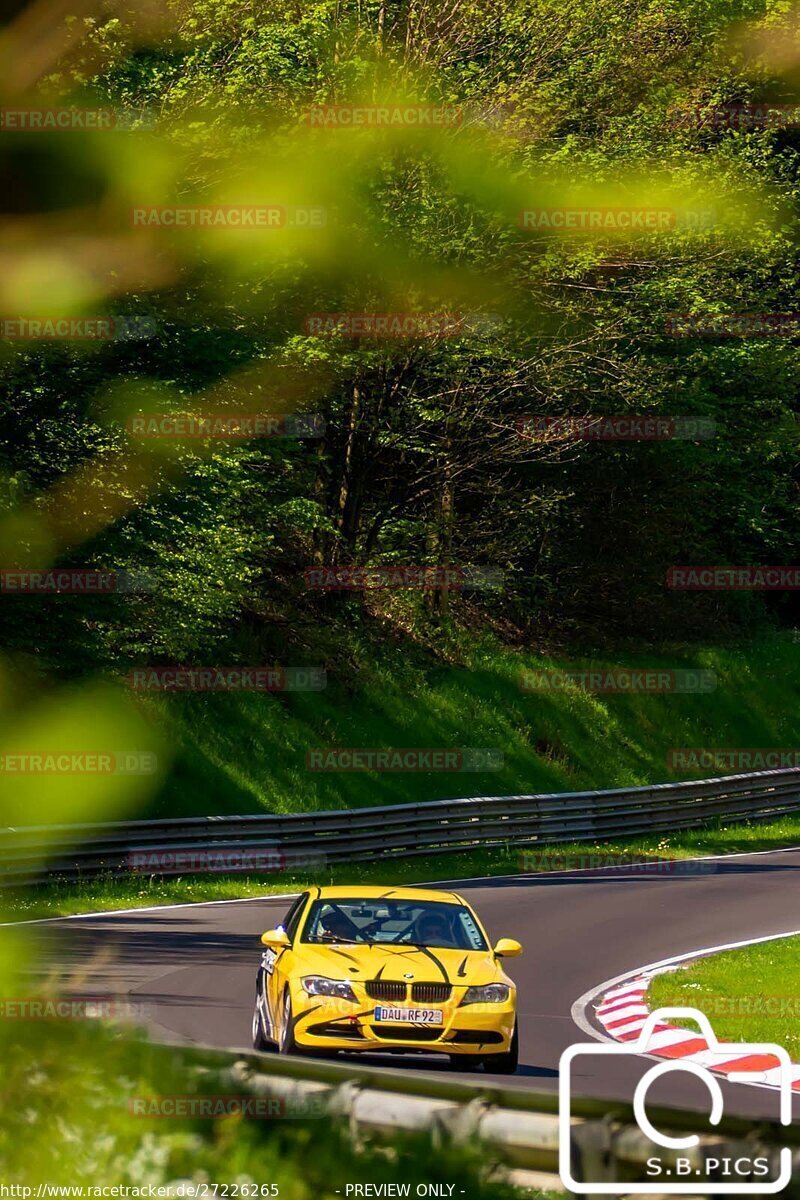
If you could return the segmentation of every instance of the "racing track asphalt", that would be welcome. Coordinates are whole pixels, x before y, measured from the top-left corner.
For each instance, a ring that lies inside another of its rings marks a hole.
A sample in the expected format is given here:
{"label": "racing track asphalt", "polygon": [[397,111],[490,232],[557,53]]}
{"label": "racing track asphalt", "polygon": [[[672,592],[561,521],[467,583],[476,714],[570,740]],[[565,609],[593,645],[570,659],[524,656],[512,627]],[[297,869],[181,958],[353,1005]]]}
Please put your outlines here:
{"label": "racing track asphalt", "polygon": [[[568,1045],[588,1040],[570,1016],[575,999],[609,979],[673,955],[800,928],[800,849],[704,861],[700,873],[661,873],[650,877],[620,869],[486,878],[451,884],[475,906],[493,940],[508,935],[522,941],[526,953],[506,966],[517,984],[521,1042],[520,1069],[515,1077],[496,1077],[506,1086],[556,1091],[559,1056]],[[27,926],[27,934],[35,940],[41,971],[49,973],[54,960],[70,973],[80,965],[80,994],[121,994],[148,1007],[148,1025],[156,1039],[249,1049],[255,975],[261,950],[258,936],[281,920],[290,902],[265,899],[107,915]],[[576,1094],[630,1100],[636,1080],[652,1062],[642,1057],[585,1060],[574,1087]],[[776,1117],[777,1093],[739,1083],[722,1083],[726,1111],[750,1118]],[[706,1111],[708,1096],[699,1080],[679,1071],[663,1078],[651,1091],[651,1101]],[[369,1056],[366,1061],[395,1071],[450,1070],[445,1058]],[[459,1074],[462,1079],[486,1079],[482,1072]],[[800,1120],[800,1095],[794,1101],[794,1120]]]}

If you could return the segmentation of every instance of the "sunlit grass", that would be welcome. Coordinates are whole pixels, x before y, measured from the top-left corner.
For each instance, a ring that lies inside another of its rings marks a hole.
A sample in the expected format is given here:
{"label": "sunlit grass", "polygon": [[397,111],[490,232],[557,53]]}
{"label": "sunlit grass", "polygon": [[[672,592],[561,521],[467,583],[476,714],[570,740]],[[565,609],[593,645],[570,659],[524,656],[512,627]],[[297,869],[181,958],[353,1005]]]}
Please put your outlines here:
{"label": "sunlit grass", "polygon": [[[180,762],[151,812],[171,816],[267,811],[286,812],[347,808],[480,795],[526,794],[641,785],[722,773],[714,770],[675,771],[667,756],[675,748],[797,748],[800,699],[800,645],[777,635],[751,646],[577,656],[519,652],[455,634],[438,658],[425,648],[381,641],[352,648],[352,680],[330,671],[327,691],[276,697],[261,695],[176,696],[148,701],[155,715],[173,730]],[[521,672],[646,666],[662,669],[701,669],[715,672],[716,686],[712,692],[693,694],[593,694],[576,688],[548,693],[522,691]],[[338,748],[481,748],[502,754],[502,769],[482,772],[312,772],[305,767],[307,750]]]}
{"label": "sunlit grass", "polygon": [[[800,938],[792,937],[755,945],[710,956],[671,973],[656,977],[651,984],[648,1000],[651,1008],[682,1005],[695,1008],[708,1016],[715,1033],[719,1038],[735,1042],[765,1042],[785,1046],[795,1062],[800,1060]],[[787,924],[792,925],[791,915],[787,915]]]}

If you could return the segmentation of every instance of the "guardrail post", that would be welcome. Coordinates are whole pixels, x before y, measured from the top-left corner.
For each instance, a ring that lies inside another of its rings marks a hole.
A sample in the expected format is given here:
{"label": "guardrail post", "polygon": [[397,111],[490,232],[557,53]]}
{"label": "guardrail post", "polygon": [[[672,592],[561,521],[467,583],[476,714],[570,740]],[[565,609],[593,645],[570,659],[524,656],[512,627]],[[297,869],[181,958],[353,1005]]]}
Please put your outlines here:
{"label": "guardrail post", "polygon": [[364,1140],[363,1135],[359,1128],[356,1112],[356,1103],[362,1089],[359,1081],[350,1079],[338,1084],[329,1092],[326,1102],[328,1112],[333,1116],[346,1119],[350,1138],[356,1147],[362,1147]]}
{"label": "guardrail post", "polygon": [[487,1110],[487,1105],[481,1097],[477,1097],[464,1105],[461,1105],[448,1112],[441,1111],[436,1114],[433,1129],[433,1144],[437,1149],[448,1142],[458,1145],[469,1141],[472,1137],[480,1135],[480,1123]]}
{"label": "guardrail post", "polygon": [[[570,1152],[574,1178],[580,1181],[607,1182],[617,1181],[618,1177],[614,1152],[614,1130],[609,1118],[605,1118],[601,1120],[572,1122],[570,1139]],[[589,1195],[589,1200],[603,1200],[602,1194]]]}

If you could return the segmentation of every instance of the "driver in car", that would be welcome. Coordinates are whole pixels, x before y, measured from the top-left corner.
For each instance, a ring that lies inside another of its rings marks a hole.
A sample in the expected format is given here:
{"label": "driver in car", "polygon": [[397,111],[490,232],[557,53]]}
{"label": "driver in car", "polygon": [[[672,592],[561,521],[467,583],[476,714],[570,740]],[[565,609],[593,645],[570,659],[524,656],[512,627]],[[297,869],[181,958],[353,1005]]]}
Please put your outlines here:
{"label": "driver in car", "polygon": [[416,931],[414,939],[418,945],[446,948],[457,948],[449,923],[443,915],[437,912],[424,912],[418,919],[416,925]]}
{"label": "driver in car", "polygon": [[357,941],[357,932],[356,928],[346,915],[339,909],[332,907],[321,916],[319,922],[319,937],[326,941],[346,941],[350,942]]}

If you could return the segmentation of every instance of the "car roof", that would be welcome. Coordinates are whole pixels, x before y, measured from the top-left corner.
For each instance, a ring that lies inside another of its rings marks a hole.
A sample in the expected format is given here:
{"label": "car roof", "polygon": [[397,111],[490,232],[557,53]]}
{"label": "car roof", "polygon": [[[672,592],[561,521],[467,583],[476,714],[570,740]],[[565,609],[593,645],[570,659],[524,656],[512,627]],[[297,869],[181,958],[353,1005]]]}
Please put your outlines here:
{"label": "car roof", "polygon": [[415,887],[393,887],[389,884],[382,886],[329,886],[316,889],[316,898],[325,899],[359,899],[372,900],[381,898],[414,901],[434,901],[453,904],[461,904],[465,902],[456,893]]}

